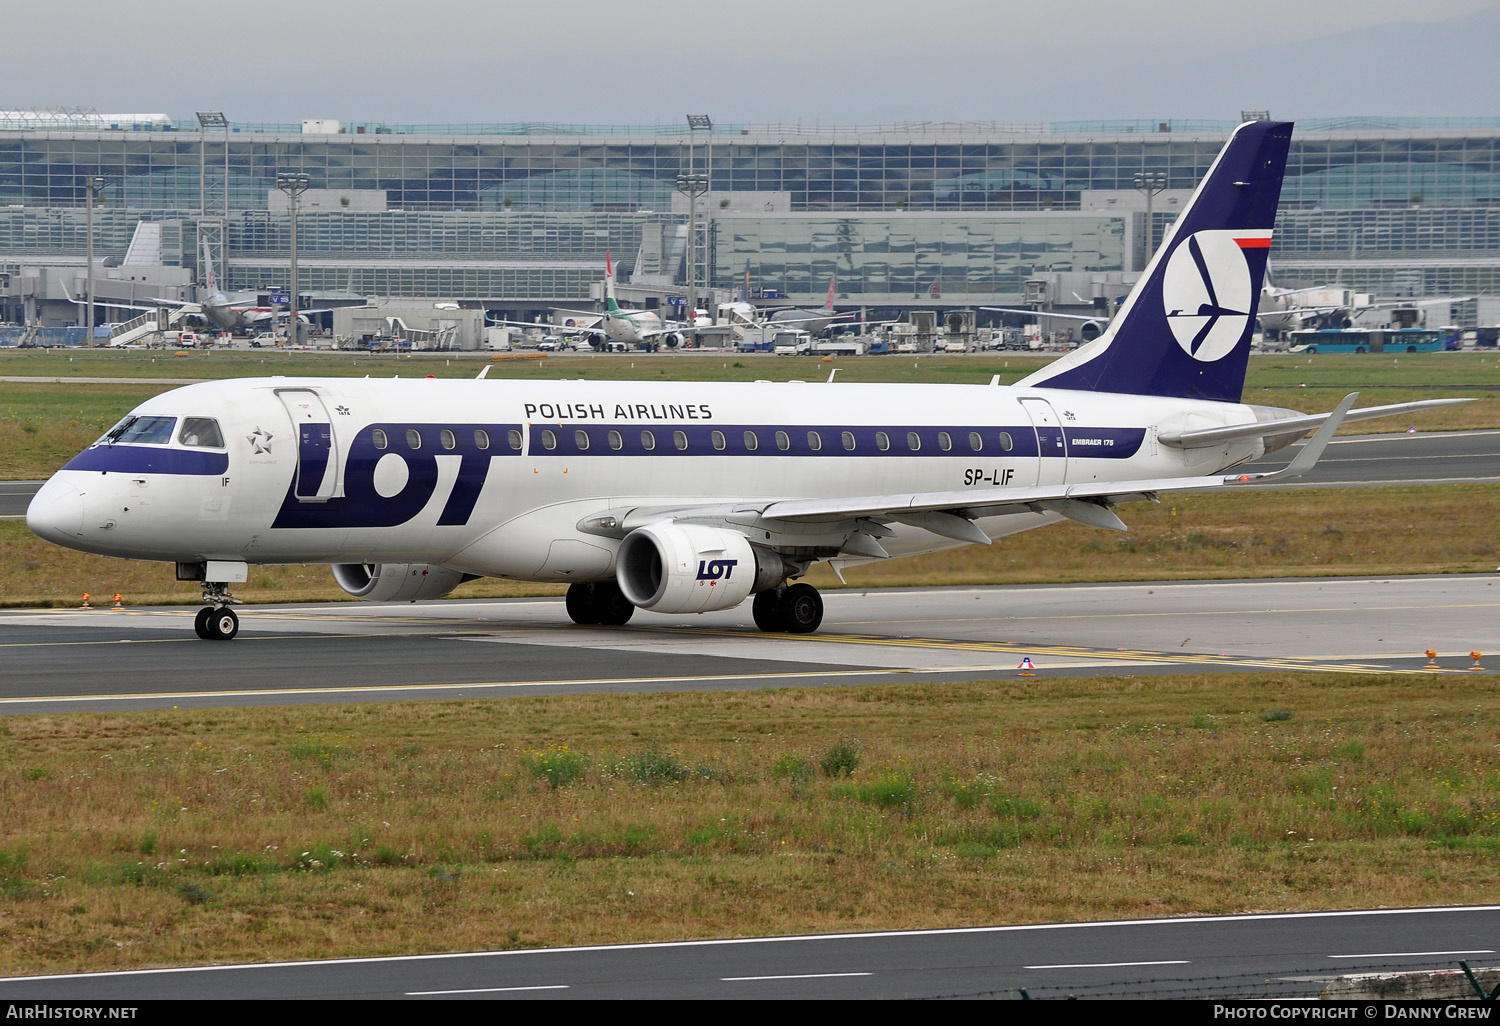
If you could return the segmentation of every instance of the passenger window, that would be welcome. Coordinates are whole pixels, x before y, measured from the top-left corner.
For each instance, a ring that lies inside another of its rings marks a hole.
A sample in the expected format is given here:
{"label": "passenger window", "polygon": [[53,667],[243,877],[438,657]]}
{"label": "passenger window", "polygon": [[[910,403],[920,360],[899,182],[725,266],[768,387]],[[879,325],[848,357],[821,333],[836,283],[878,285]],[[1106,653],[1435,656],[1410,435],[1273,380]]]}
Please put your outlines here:
{"label": "passenger window", "polygon": [[1003,451],[1011,451],[1014,446],[1013,438],[1009,432],[1000,432],[999,439],[1000,446]]}
{"label": "passenger window", "polygon": [[199,418],[189,417],[184,419],[182,428],[179,434],[179,441],[184,445],[196,447],[223,448],[224,442],[217,421],[211,418]]}
{"label": "passenger window", "polygon": [[452,450],[456,448],[456,439],[454,433],[448,429],[442,429],[440,436],[441,444],[445,450]]}
{"label": "passenger window", "polygon": [[549,429],[545,429],[541,432],[541,436],[543,447],[547,450],[555,450],[557,446],[557,438],[555,433]]}
{"label": "passenger window", "polygon": [[406,433],[406,440],[409,448],[413,450],[419,450],[422,445],[422,439],[419,431],[415,429],[409,429]]}
{"label": "passenger window", "polygon": [[778,430],[775,434],[776,443],[778,448],[782,451],[788,451],[790,447],[790,442],[788,433],[783,430]]}
{"label": "passenger window", "polygon": [[377,450],[386,450],[388,443],[386,433],[381,429],[373,429],[372,438],[374,446]]}
{"label": "passenger window", "polygon": [[580,451],[586,451],[589,449],[590,439],[586,430],[578,428],[575,432],[575,442],[576,448]]}
{"label": "passenger window", "polygon": [[686,451],[688,447],[688,438],[685,432],[681,430],[675,430],[673,435],[674,445],[680,451]]}
{"label": "passenger window", "polygon": [[654,450],[656,443],[653,432],[649,430],[643,430],[641,433],[641,443],[643,448],[648,451]]}
{"label": "passenger window", "polygon": [[952,439],[950,434],[944,430],[938,433],[938,440],[940,449],[945,452],[951,451],[952,447]]}
{"label": "passenger window", "polygon": [[758,437],[755,431],[747,430],[743,436],[744,444],[747,451],[754,451],[758,449]]}
{"label": "passenger window", "polygon": [[969,444],[972,451],[977,452],[982,451],[983,444],[980,432],[969,432]]}
{"label": "passenger window", "polygon": [[609,445],[612,450],[618,451],[623,448],[623,439],[621,433],[617,430],[610,430],[608,433],[608,439]]}
{"label": "passenger window", "polygon": [[713,447],[719,451],[725,450],[727,445],[727,441],[723,432],[718,430],[714,430],[711,435]]}
{"label": "passenger window", "polygon": [[481,450],[488,450],[490,446],[490,440],[487,431],[480,429],[476,429],[474,433],[474,439],[476,447]]}
{"label": "passenger window", "polygon": [[921,439],[919,433],[914,431],[907,434],[907,441],[908,449],[913,452],[918,452],[921,448]]}
{"label": "passenger window", "polygon": [[815,452],[820,451],[822,446],[820,433],[816,431],[809,431],[807,434],[807,443],[810,450]]}
{"label": "passenger window", "polygon": [[877,448],[882,452],[890,450],[890,439],[888,434],[883,431],[877,431],[875,437]]}
{"label": "passenger window", "polygon": [[843,431],[842,436],[843,447],[846,451],[853,452],[856,448],[856,441],[854,433],[849,431]]}
{"label": "passenger window", "polygon": [[518,429],[509,429],[507,435],[507,441],[510,448],[514,451],[519,452],[522,448],[523,437],[522,432]]}

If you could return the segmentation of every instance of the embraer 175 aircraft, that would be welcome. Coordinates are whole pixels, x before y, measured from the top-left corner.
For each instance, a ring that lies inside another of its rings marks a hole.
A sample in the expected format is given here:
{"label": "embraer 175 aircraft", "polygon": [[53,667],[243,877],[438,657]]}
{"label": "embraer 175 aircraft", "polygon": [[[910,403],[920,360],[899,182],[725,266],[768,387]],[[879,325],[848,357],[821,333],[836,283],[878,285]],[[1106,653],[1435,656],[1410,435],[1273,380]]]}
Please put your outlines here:
{"label": "embraer 175 aircraft", "polygon": [[28,526],[44,538],[84,551],[176,563],[178,578],[204,584],[196,632],[205,639],[232,639],[239,627],[228,585],[246,580],[248,563],[326,562],[345,591],[374,601],[432,600],[476,575],[568,583],[566,611],[579,624],[624,624],[637,608],[672,615],[728,609],[753,596],[754,622],[765,631],[812,632],[822,622],[823,600],[801,577],[819,560],[843,566],[995,539],[1065,520],[1124,530],[1111,506],[1168,491],[1215,489],[1265,475],[1225,475],[1223,471],[1317,432],[1281,476],[1305,473],[1340,422],[1463,400],[1436,400],[1351,412],[1352,394],[1331,413],[1308,415],[1239,402],[1292,125],[1256,121],[1237,128],[1105,335],[1012,386],[982,385],[271,378],[203,382],[146,401],[44,484],[27,511]]}

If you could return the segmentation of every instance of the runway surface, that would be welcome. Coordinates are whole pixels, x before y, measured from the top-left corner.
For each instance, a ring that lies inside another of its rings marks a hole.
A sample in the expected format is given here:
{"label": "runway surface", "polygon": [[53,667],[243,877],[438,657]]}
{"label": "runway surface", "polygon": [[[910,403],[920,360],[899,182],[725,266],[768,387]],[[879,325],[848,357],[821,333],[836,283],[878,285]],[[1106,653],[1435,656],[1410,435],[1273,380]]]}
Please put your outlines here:
{"label": "runway surface", "polygon": [[[1332,980],[1345,974],[1439,968],[1456,971],[1460,959],[1481,967],[1495,964],[1500,908],[1485,907],[1196,918],[752,939],[191,968],[0,980],[0,1001],[319,998],[400,999],[865,999],[1021,997],[1129,997],[1313,998]],[[1473,998],[1457,980],[1454,995]]]}
{"label": "runway surface", "polygon": [[[826,592],[824,626],[814,635],[763,634],[750,623],[748,603],[734,610],[686,618],[640,613],[623,629],[571,625],[560,599],[438,602],[420,605],[322,604],[244,607],[240,637],[232,642],[203,642],[192,634],[193,608],[0,611],[0,714],[62,710],[251,705],[590,692],[626,693],[1013,677],[1026,657],[1041,675],[1134,675],[1190,672],[1277,671],[1474,674],[1469,652],[1478,651],[1500,669],[1500,574],[1399,578],[1349,578]],[[1425,669],[1427,648],[1440,652],[1439,670]]]}

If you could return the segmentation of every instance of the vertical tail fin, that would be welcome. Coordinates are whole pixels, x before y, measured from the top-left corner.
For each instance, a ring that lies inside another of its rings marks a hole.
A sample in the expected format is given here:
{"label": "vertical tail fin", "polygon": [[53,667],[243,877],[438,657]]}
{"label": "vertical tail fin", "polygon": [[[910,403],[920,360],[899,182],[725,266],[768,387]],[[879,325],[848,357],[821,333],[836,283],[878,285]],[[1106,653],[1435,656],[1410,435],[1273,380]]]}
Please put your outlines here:
{"label": "vertical tail fin", "polygon": [[605,295],[606,308],[609,313],[616,314],[621,312],[616,301],[614,291],[614,275],[610,253],[607,249],[606,256]]}
{"label": "vertical tail fin", "polygon": [[834,307],[836,291],[836,277],[830,278],[830,284],[826,300],[824,306],[824,311],[830,314],[834,312]]}
{"label": "vertical tail fin", "polygon": [[1237,128],[1158,249],[1108,329],[1100,337],[1017,383],[1022,385],[1235,402],[1240,399],[1292,131],[1292,123],[1249,122]]}

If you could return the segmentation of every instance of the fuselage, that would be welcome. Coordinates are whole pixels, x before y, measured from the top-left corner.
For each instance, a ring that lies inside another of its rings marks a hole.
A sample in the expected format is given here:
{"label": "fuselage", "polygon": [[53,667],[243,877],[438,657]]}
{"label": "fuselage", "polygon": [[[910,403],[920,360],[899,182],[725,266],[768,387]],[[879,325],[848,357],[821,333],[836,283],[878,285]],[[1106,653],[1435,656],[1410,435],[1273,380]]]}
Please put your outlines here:
{"label": "fuselage", "polygon": [[[103,438],[56,473],[32,502],[27,522],[40,536],[73,548],[119,556],[181,562],[422,562],[483,575],[539,580],[587,580],[611,577],[618,541],[590,529],[591,518],[639,510],[731,505],[749,517],[775,500],[1181,477],[1213,473],[1263,454],[1260,439],[1191,450],[1158,443],[1157,432],[1252,422],[1256,411],[1239,404],[1003,386],[781,383],[526,382],[489,380],[264,378],[201,383],[170,391],[141,404],[115,439]],[[896,523],[884,547],[894,556],[952,546],[956,541]],[[992,538],[1057,521],[1056,514],[1041,511],[978,521]]]}

